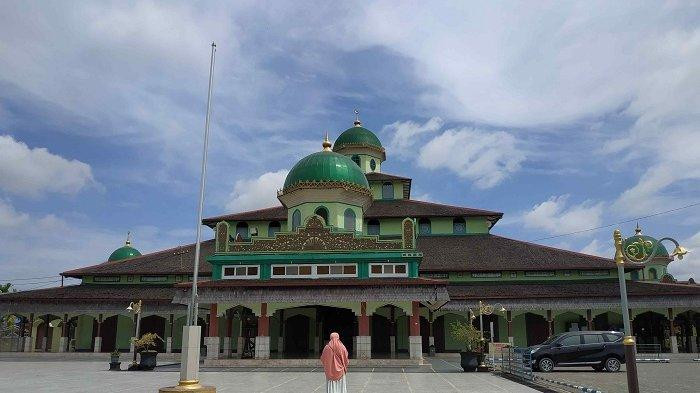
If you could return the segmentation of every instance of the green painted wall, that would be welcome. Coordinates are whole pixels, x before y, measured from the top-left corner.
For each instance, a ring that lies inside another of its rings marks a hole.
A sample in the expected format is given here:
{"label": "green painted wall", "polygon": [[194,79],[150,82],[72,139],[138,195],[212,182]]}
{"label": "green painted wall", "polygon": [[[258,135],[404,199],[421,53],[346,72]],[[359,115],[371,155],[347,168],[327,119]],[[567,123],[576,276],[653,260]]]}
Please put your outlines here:
{"label": "green painted wall", "polygon": [[329,225],[341,229],[344,227],[344,214],[346,209],[350,208],[355,212],[356,220],[355,226],[358,230],[362,228],[363,212],[361,207],[337,202],[326,202],[322,203],[316,202],[308,202],[292,207],[288,209],[288,222],[292,224],[292,216],[295,210],[299,210],[301,214],[301,226],[305,225],[306,220],[315,214],[316,209],[322,206],[328,209],[329,217]]}
{"label": "green painted wall", "polygon": [[92,346],[92,339],[93,325],[94,317],[87,315],[81,315],[77,317],[77,325],[75,330],[76,340],[76,349],[81,350],[89,350]]}
{"label": "green painted wall", "polygon": [[[163,285],[174,284],[180,282],[186,282],[190,281],[190,275],[156,275],[166,277],[165,281],[157,281],[153,282],[149,281],[145,282],[141,281],[141,275],[118,275],[108,277],[119,277],[119,281],[108,282],[98,281],[95,280],[95,276],[82,276],[82,284],[109,285],[117,284],[118,285],[131,284],[154,285]],[[200,277],[206,277],[205,275]]]}
{"label": "green painted wall", "polygon": [[[525,282],[544,281],[580,281],[603,280],[616,280],[616,270],[610,268],[608,275],[585,275],[590,271],[568,270],[558,270],[554,271],[554,276],[529,276],[523,271],[498,271],[492,273],[500,273],[501,277],[473,277],[471,272],[449,272],[449,282],[479,282],[502,281],[521,281]],[[478,274],[483,272],[472,272]]]}
{"label": "green painted wall", "polygon": [[370,189],[372,193],[373,199],[380,200],[384,199],[382,194],[383,184],[387,182],[391,182],[394,190],[394,194],[393,199],[403,199],[403,182],[399,181],[374,181],[370,183]]}
{"label": "green painted wall", "polygon": [[117,322],[116,347],[120,350],[130,350],[130,341],[133,336],[135,331],[132,319],[130,317],[119,315]]}

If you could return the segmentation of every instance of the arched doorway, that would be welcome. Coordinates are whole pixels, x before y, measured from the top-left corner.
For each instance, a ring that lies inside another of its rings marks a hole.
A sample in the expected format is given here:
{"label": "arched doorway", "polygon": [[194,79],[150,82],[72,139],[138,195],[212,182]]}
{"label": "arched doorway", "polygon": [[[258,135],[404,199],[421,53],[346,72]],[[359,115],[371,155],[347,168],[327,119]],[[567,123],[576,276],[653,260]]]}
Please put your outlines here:
{"label": "arched doorway", "polygon": [[297,357],[304,358],[308,356],[309,350],[309,341],[310,319],[308,316],[301,314],[297,314],[286,319],[284,325],[284,348],[285,356],[292,358]]}
{"label": "arched doorway", "polygon": [[661,351],[670,351],[670,343],[669,324],[668,320],[665,316],[655,312],[649,311],[636,316],[632,322],[633,332],[637,340],[637,348],[639,352],[655,352],[660,348]]}
{"label": "arched doorway", "polygon": [[331,307],[318,307],[318,315],[321,322],[321,345],[327,342],[332,332],[336,332],[340,335],[340,339],[344,342],[350,356],[352,356],[352,339],[356,334],[356,319],[354,314],[351,310],[347,309]]}
{"label": "arched doorway", "polygon": [[60,325],[55,328],[51,326],[50,322],[59,319],[59,317],[55,315],[49,314],[43,316],[41,321],[36,328],[35,336],[36,336],[35,346],[35,350],[42,351],[50,352],[53,344],[54,329],[61,329]]}
{"label": "arched doorway", "polygon": [[444,316],[440,316],[434,319],[433,325],[434,337],[435,342],[436,352],[445,352],[445,336],[446,332],[445,331]]}
{"label": "arched doorway", "polygon": [[155,333],[164,340],[156,340],[156,346],[155,350],[159,352],[165,352],[165,345],[164,341],[166,320],[164,317],[156,315],[151,315],[141,319],[140,328],[140,334],[141,336],[147,333]]}
{"label": "arched doorway", "polygon": [[548,323],[543,316],[532,313],[526,313],[525,316],[526,329],[527,343],[528,346],[535,345],[539,344],[543,342],[548,338],[549,334],[549,330]]}
{"label": "arched doorway", "polygon": [[371,316],[371,350],[373,358],[378,358],[387,357],[390,353],[390,337],[391,323],[389,319],[376,313]]}

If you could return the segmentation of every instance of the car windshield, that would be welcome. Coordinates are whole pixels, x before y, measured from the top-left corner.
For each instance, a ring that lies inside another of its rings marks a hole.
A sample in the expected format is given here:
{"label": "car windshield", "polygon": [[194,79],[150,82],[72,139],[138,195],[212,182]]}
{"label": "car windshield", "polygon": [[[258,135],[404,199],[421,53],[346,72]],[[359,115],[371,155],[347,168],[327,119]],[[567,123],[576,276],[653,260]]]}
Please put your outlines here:
{"label": "car windshield", "polygon": [[551,336],[540,345],[545,345],[550,344],[557,339],[563,335],[564,334],[556,334],[558,335]]}

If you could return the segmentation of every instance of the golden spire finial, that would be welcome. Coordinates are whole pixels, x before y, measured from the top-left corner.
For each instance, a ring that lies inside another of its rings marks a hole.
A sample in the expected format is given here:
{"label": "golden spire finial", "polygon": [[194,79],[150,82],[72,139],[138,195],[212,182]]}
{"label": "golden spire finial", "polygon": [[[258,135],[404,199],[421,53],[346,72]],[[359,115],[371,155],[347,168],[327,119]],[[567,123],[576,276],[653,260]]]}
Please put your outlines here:
{"label": "golden spire finial", "polygon": [[131,245],[130,236],[130,230],[129,232],[128,230],[126,239],[125,244],[125,246],[129,246]]}
{"label": "golden spire finial", "polygon": [[358,127],[362,125],[362,124],[359,118],[359,110],[357,109],[354,110],[355,116],[354,126]]}
{"label": "golden spire finial", "polygon": [[326,132],[324,140],[322,144],[323,148],[323,151],[331,151],[331,147],[332,145],[330,141],[328,136],[328,132]]}
{"label": "golden spire finial", "polygon": [[642,234],[642,230],[639,225],[639,222],[637,222],[635,230],[635,235],[640,235]]}
{"label": "golden spire finial", "polygon": [[621,232],[619,229],[615,229],[613,234],[615,249],[615,257],[614,257],[616,264],[624,264],[624,259],[622,251],[622,237]]}

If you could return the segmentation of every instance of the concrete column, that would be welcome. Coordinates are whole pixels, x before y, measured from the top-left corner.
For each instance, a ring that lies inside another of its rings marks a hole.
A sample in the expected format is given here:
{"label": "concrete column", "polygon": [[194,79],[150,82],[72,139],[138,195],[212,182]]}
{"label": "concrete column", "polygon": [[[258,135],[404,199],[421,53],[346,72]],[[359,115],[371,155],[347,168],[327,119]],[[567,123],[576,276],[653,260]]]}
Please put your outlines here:
{"label": "concrete column", "polygon": [[318,309],[317,307],[315,310],[315,318],[314,322],[315,326],[314,349],[314,355],[318,356],[320,352],[320,341],[321,343],[320,336],[321,332],[320,331],[320,325]]}
{"label": "concrete column", "polygon": [[244,337],[243,337],[239,335],[237,338],[237,345],[236,358],[237,358],[241,359],[244,346]]}
{"label": "concrete column", "polygon": [[219,350],[220,340],[218,336],[218,318],[217,314],[218,310],[217,304],[213,303],[210,307],[209,322],[209,333],[207,337],[205,337],[204,342],[207,348],[207,359],[213,360],[218,359],[219,355]]}
{"label": "concrete column", "polygon": [[674,353],[678,353],[678,346],[676,334],[675,330],[674,315],[672,307],[667,309],[668,315],[670,332],[670,338],[671,352]]}
{"label": "concrete column", "polygon": [[170,313],[169,318],[170,333],[169,335],[166,339],[166,353],[172,353],[173,342],[174,326],[174,315]]}
{"label": "concrete column", "polygon": [[97,328],[96,335],[94,339],[93,351],[96,353],[100,353],[101,351],[101,345],[102,341],[101,332],[101,328],[103,320],[103,314],[99,314],[97,320]]}
{"label": "concrete column", "polygon": [[67,338],[68,331],[67,327],[68,319],[68,315],[64,313],[64,317],[61,324],[61,336],[59,340],[58,352],[62,353],[68,351],[68,336]]}
{"label": "concrete column", "polygon": [[279,335],[277,345],[277,350],[279,355],[282,356],[284,353],[284,310],[280,310],[279,319]]}
{"label": "concrete column", "polygon": [[231,342],[233,318],[231,310],[226,311],[226,335],[223,339],[223,357],[227,358],[231,358]]}
{"label": "concrete column", "polygon": [[357,358],[357,336],[353,336],[352,339],[352,349],[353,357]]}
{"label": "concrete column", "polygon": [[369,332],[369,319],[366,313],[366,302],[361,302],[361,312],[358,318],[358,335],[356,339],[356,343],[357,349],[356,354],[356,358],[361,359],[371,359],[371,338]]}
{"label": "concrete column", "polygon": [[199,381],[198,375],[199,369],[201,327],[197,325],[192,326],[184,326],[183,328],[181,361],[183,364],[180,369],[180,381]]}
{"label": "concrete column", "polygon": [[589,331],[595,330],[593,328],[593,323],[592,310],[587,308],[586,313],[587,327]]}
{"label": "concrete column", "polygon": [[422,338],[420,334],[420,303],[417,301],[412,301],[412,315],[410,316],[409,339],[409,353],[411,359],[422,359]]}
{"label": "concrete column", "polygon": [[395,359],[396,355],[396,334],[397,330],[396,326],[395,307],[391,306],[390,309],[390,338],[389,336],[390,342],[390,357]]}
{"label": "concrete column", "polygon": [[552,336],[554,333],[554,325],[553,321],[552,310],[547,310],[547,317],[546,317],[548,324],[548,330],[549,336]]}
{"label": "concrete column", "polygon": [[29,334],[25,337],[24,346],[24,352],[33,352],[34,350],[34,346],[32,345],[34,336],[33,335],[34,329],[33,331],[34,319],[34,313],[30,313],[29,322],[28,321],[29,329],[28,327]]}
{"label": "concrete column", "polygon": [[512,329],[512,314],[511,310],[507,310],[506,313],[507,328],[508,342],[512,345],[513,345],[514,339]]}
{"label": "concrete column", "polygon": [[131,354],[130,357],[133,357],[133,353],[135,349],[135,342],[136,338],[132,336],[130,339],[130,344],[129,353]]}
{"label": "concrete column", "polygon": [[261,303],[261,312],[258,318],[258,334],[255,340],[255,359],[269,359],[270,355],[270,348],[269,325],[269,318],[267,315],[267,303]]}
{"label": "concrete column", "polygon": [[100,353],[101,351],[101,349],[102,337],[95,337],[94,342],[94,347],[93,351],[96,353]]}

